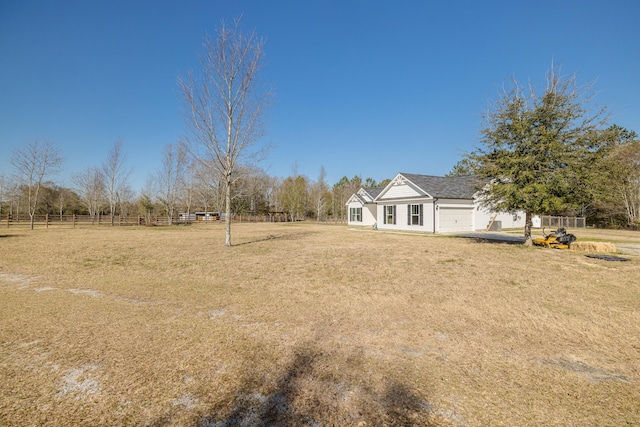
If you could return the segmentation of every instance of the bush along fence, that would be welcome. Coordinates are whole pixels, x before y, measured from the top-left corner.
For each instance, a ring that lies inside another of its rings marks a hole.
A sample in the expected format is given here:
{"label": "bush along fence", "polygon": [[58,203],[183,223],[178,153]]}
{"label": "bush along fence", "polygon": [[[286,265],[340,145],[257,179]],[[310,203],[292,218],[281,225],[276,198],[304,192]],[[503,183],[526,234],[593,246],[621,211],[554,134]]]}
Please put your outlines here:
{"label": "bush along fence", "polygon": [[[41,227],[58,226],[62,225],[74,228],[77,226],[157,226],[203,224],[210,224],[224,222],[224,218],[214,217],[210,219],[204,220],[197,219],[195,220],[178,217],[171,218],[167,216],[142,216],[144,215],[131,216],[89,215],[61,215],[43,214],[45,215],[34,215],[34,225]],[[283,222],[289,222],[286,216],[262,215],[234,215],[231,222],[238,223]],[[29,227],[31,218],[27,215],[16,215],[6,214],[2,220],[7,228],[19,226]],[[330,218],[317,222],[335,224],[345,224],[346,220]]]}

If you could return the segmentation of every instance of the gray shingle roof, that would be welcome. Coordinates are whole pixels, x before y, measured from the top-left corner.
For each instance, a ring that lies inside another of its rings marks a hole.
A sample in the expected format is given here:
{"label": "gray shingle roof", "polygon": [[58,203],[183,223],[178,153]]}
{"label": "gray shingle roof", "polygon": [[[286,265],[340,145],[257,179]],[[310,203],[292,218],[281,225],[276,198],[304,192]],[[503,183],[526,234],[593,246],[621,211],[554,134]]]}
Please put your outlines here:
{"label": "gray shingle roof", "polygon": [[365,187],[361,188],[366,192],[374,199],[381,193],[384,188],[372,187],[368,187],[364,188]]}
{"label": "gray shingle roof", "polygon": [[478,177],[470,175],[468,176],[443,177],[403,173],[399,174],[403,176],[433,197],[438,198],[463,199],[472,199],[477,190],[478,181]]}

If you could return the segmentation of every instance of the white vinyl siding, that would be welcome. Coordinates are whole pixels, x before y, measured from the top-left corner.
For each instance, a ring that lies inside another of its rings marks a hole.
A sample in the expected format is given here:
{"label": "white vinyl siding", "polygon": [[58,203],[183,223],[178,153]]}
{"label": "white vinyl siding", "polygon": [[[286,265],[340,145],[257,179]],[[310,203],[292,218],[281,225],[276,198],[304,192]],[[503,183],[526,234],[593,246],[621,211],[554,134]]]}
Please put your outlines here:
{"label": "white vinyl siding", "polygon": [[482,207],[479,202],[476,204],[475,215],[475,223],[474,225],[476,230],[485,230],[492,221],[499,221],[501,225],[502,229],[517,228],[522,228],[525,224],[525,212],[520,211],[515,214],[509,213],[498,213],[492,212]]}
{"label": "white vinyl siding", "polygon": [[[375,204],[363,204],[356,200],[351,200],[348,204],[348,225],[361,226],[373,225],[376,223],[377,213],[376,211],[377,207]],[[357,217],[359,212],[359,218]]]}
{"label": "white vinyl siding", "polygon": [[425,197],[424,193],[414,186],[407,182],[401,184],[397,183],[393,184],[379,197],[378,202],[384,202],[384,200],[405,199],[415,198],[420,197]]}

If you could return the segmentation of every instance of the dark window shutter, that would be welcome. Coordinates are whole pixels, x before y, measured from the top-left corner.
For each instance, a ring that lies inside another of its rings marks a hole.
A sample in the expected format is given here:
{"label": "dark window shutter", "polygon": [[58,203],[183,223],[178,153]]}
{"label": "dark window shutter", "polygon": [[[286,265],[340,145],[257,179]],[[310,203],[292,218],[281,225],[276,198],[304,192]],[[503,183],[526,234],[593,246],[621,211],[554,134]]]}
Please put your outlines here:
{"label": "dark window shutter", "polygon": [[387,222],[387,207],[385,204],[383,207],[383,224],[386,224]]}
{"label": "dark window shutter", "polygon": [[396,222],[396,205],[393,205],[393,223],[395,226]]}
{"label": "dark window shutter", "polygon": [[412,225],[411,222],[411,204],[410,204],[408,205],[407,206],[407,223],[408,225]]}
{"label": "dark window shutter", "polygon": [[423,226],[423,204],[420,204],[419,207],[419,222],[420,226]]}

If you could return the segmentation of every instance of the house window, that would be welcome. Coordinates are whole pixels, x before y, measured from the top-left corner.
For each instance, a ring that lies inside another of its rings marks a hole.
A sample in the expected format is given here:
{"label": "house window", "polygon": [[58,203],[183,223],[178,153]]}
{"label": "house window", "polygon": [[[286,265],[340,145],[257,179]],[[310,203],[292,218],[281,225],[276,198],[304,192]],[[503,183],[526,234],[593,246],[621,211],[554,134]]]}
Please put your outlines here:
{"label": "house window", "polygon": [[408,225],[412,225],[423,226],[423,204],[409,204],[408,207]]}
{"label": "house window", "polygon": [[362,209],[363,208],[360,207],[356,208],[350,208],[350,221],[353,222],[361,222],[362,220]]}
{"label": "house window", "polygon": [[396,206],[394,205],[390,205],[388,206],[384,206],[384,223],[387,224],[395,224],[396,222],[395,218],[396,214]]}

